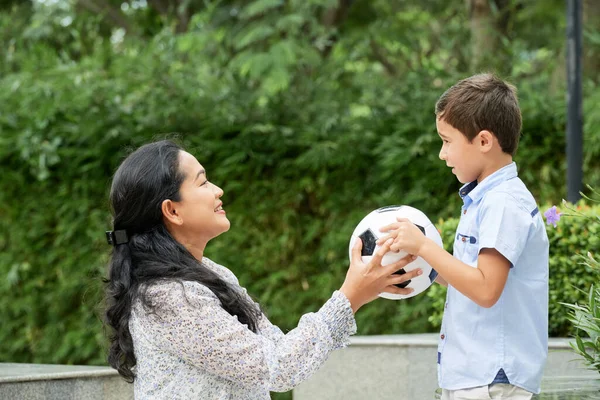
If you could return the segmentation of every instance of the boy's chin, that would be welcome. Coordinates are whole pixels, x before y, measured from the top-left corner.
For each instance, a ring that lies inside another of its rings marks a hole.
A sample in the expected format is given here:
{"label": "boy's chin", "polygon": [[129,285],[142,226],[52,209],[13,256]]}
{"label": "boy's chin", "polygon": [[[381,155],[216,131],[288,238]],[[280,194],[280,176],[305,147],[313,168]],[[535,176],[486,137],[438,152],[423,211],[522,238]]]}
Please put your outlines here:
{"label": "boy's chin", "polygon": [[458,181],[462,184],[467,184],[472,182],[477,179],[476,177],[472,177],[463,175],[460,175],[456,174],[455,170],[453,169],[452,173],[453,173]]}
{"label": "boy's chin", "polygon": [[463,177],[458,177],[457,175],[457,180],[462,184],[466,184],[470,183],[475,179],[470,179]]}
{"label": "boy's chin", "polygon": [[452,174],[455,175],[456,179],[462,184],[466,183],[466,179],[465,181],[464,177],[460,176],[457,174],[456,174],[454,169],[452,169]]}

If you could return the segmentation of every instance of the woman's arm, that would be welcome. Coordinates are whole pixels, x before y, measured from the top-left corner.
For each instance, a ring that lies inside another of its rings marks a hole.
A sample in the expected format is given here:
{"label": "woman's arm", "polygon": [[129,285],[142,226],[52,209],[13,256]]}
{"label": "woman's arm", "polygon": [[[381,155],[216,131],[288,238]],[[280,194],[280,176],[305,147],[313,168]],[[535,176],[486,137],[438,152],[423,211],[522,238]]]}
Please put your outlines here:
{"label": "woman's arm", "polygon": [[210,373],[248,387],[261,386],[268,391],[287,391],[306,379],[323,364],[331,351],[345,345],[349,336],[357,331],[350,303],[342,293],[336,291],[318,312],[304,315],[296,328],[284,335],[263,316],[259,324],[260,330],[257,335],[223,309],[219,301],[209,289],[197,283],[184,282],[185,293],[180,283],[161,284],[149,289],[148,293],[157,307],[154,313],[145,314],[139,306],[141,330],[147,339],[158,347]]}

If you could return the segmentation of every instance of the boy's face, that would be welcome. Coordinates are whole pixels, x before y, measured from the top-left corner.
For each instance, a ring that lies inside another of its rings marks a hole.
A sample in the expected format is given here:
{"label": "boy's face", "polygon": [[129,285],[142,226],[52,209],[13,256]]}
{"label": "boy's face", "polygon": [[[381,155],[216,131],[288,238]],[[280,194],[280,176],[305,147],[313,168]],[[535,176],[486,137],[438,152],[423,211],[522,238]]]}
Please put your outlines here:
{"label": "boy's face", "polygon": [[448,167],[452,168],[452,172],[462,184],[468,183],[479,179],[483,171],[483,165],[482,153],[479,148],[477,139],[471,142],[459,131],[442,119],[436,118],[436,126],[438,133],[442,140],[443,144],[439,154],[439,158],[444,161]]}

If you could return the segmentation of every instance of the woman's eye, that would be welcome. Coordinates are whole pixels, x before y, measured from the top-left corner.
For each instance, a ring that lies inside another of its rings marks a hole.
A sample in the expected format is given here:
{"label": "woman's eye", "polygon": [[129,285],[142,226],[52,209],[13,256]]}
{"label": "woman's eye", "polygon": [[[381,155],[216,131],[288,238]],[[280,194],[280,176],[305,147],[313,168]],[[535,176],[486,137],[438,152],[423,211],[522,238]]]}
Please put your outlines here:
{"label": "woman's eye", "polygon": [[208,185],[208,182],[210,181],[206,180],[201,184],[200,183],[200,187],[205,186],[207,183]]}

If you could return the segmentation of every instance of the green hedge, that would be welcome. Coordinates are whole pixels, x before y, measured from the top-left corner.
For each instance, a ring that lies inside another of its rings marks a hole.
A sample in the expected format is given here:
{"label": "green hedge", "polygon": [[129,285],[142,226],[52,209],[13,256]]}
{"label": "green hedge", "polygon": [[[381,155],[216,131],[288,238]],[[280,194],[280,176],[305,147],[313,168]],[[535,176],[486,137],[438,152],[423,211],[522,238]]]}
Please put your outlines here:
{"label": "green hedge", "polygon": [[[233,229],[209,244],[206,255],[231,268],[250,292],[258,298],[273,321],[285,330],[293,328],[303,313],[316,310],[343,281],[348,266],[347,242],[356,223],[371,210],[389,204],[409,204],[422,210],[434,220],[451,216],[459,205],[458,183],[438,157],[440,143],[435,131],[433,106],[443,89],[470,73],[445,63],[454,50],[454,41],[439,42],[450,47],[443,51],[409,50],[418,67],[394,77],[385,73],[373,54],[369,42],[379,31],[342,37],[328,56],[320,56],[304,23],[269,40],[262,38],[249,50],[237,41],[238,26],[210,26],[207,14],[195,15],[191,31],[175,36],[166,31],[146,40],[129,39],[113,43],[86,26],[60,32],[71,35],[57,45],[40,20],[21,38],[10,14],[0,14],[0,39],[10,51],[4,54],[0,84],[0,214],[0,360],[18,362],[104,364],[106,340],[99,317],[108,248],[103,233],[111,226],[107,198],[111,176],[129,148],[174,131],[207,169],[209,177],[226,191],[223,200]],[[551,60],[523,76],[517,69],[534,63],[529,56],[514,63],[524,117],[524,134],[517,159],[522,178],[541,201],[557,201],[564,190],[564,146],[564,95],[550,92]],[[377,300],[357,313],[359,334],[412,333],[436,330],[429,320],[434,299],[424,295],[400,302]],[[586,155],[584,166],[587,182],[598,187],[600,151],[599,110],[592,107],[600,97],[595,87],[586,87]],[[402,26],[419,47],[427,25],[414,29],[390,20],[389,27]],[[381,40],[394,48],[398,35],[393,32]],[[424,14],[414,22],[437,21],[433,16]],[[457,30],[465,25],[455,19]]]}
{"label": "green hedge", "polygon": [[[576,216],[565,216],[560,219],[555,229],[552,225],[547,226],[547,232],[550,244],[549,281],[549,335],[555,337],[563,337],[572,336],[575,332],[568,318],[567,308],[559,303],[584,303],[588,298],[589,289],[592,284],[597,284],[597,274],[589,266],[582,264],[580,256],[586,255],[588,251],[594,254],[600,253],[600,219],[588,219]],[[446,288],[440,285],[434,285],[428,290],[427,295],[433,302],[434,311],[429,318],[430,323],[437,328],[441,327],[441,323],[446,293]],[[445,246],[448,251],[452,250],[453,237],[458,223],[458,219],[449,219],[440,223]],[[594,204],[590,206],[582,201],[574,208],[586,216],[600,216],[600,205]],[[568,214],[569,210],[563,209]]]}

